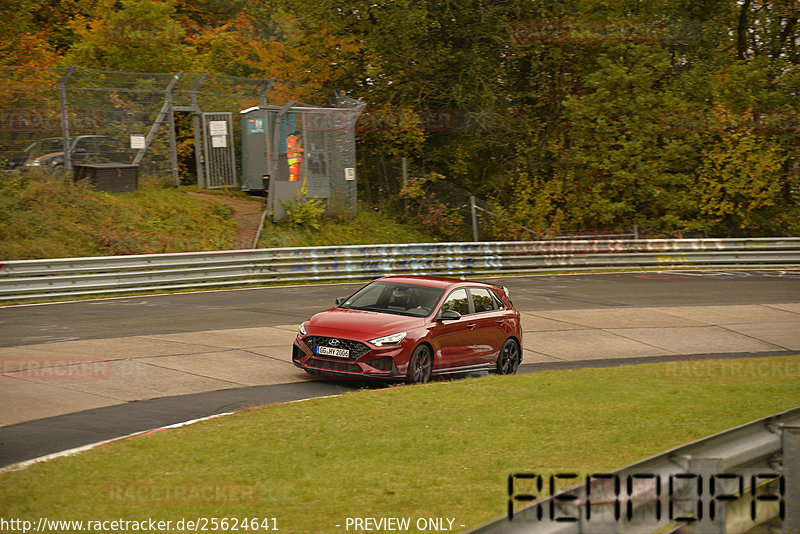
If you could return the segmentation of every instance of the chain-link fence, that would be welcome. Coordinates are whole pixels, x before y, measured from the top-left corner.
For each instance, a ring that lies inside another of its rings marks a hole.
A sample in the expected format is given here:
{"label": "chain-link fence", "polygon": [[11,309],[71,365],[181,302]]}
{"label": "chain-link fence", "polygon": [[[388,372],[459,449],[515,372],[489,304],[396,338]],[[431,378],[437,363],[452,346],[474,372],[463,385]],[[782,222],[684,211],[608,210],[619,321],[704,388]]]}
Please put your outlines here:
{"label": "chain-link fence", "polygon": [[[631,228],[610,232],[606,230],[588,230],[562,233],[542,232],[522,226],[493,211],[490,203],[485,200],[478,198],[469,191],[441,177],[429,176],[422,178],[410,178],[410,180],[419,180],[419,191],[411,194],[413,200],[404,202],[405,212],[419,225],[435,234],[453,241],[489,241],[501,239],[497,228],[505,223],[518,227],[525,240],[560,239],[584,239],[623,238],[640,239],[640,230],[632,223]],[[406,191],[414,189],[414,185]]]}
{"label": "chain-link fence", "polygon": [[[305,156],[302,160],[303,193],[327,191],[328,204],[343,203],[352,211],[356,210],[354,125],[364,104],[339,94],[332,98],[321,90],[275,79],[258,79],[195,73],[148,73],[114,72],[75,67],[44,69],[0,67],[0,169],[13,171],[33,167],[62,168],[68,171],[76,164],[109,162],[137,164],[140,174],[168,176],[176,184],[194,173],[200,188],[233,187],[240,184],[243,190],[263,190],[262,178],[269,176],[278,181],[288,179],[285,145],[289,121],[303,136]],[[239,112],[254,109],[264,111],[265,120],[270,112],[275,123],[259,156],[266,167],[251,176],[243,174],[241,152],[243,130]]]}
{"label": "chain-link fence", "polygon": [[76,163],[114,161],[131,164],[137,156],[137,150],[131,148],[131,135],[149,140],[149,145],[138,161],[143,171],[150,173],[168,173],[173,166],[168,128],[154,128],[155,124],[172,121],[171,113],[163,113],[167,90],[174,83],[175,75],[107,72],[80,68],[30,69],[3,67],[0,72],[0,156],[5,168],[45,167],[70,169]]}

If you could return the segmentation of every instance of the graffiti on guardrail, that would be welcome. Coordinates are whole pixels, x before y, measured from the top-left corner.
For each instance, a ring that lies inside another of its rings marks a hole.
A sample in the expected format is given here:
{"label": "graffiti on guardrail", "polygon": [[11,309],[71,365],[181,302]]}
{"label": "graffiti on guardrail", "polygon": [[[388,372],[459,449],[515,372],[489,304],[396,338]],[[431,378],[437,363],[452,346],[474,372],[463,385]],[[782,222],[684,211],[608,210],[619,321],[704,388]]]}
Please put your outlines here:
{"label": "graffiti on guardrail", "polygon": [[83,295],[118,294],[143,290],[224,287],[271,282],[361,280],[388,274],[431,274],[451,276],[497,275],[549,271],[577,271],[591,269],[652,269],[725,266],[788,268],[800,266],[800,238],[755,238],[751,239],[607,240],[408,244],[264,249],[243,251],[221,251],[45,260],[15,260],[5,262],[0,269],[0,301],[31,300]]}
{"label": "graffiti on guardrail", "polygon": [[677,264],[688,264],[689,262],[685,255],[677,255],[673,256],[658,256],[656,260],[660,263]]}

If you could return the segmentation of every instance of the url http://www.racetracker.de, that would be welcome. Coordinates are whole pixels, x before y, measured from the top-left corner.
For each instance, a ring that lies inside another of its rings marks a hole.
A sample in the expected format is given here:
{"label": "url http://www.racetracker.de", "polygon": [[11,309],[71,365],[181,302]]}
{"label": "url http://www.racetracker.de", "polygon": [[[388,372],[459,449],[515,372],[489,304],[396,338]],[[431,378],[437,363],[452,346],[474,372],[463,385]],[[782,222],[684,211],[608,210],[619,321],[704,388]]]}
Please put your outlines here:
{"label": "url http://www.racetracker.de", "polygon": [[86,532],[210,532],[245,531],[251,532],[279,530],[278,520],[274,517],[245,518],[227,517],[205,517],[185,518],[174,520],[161,520],[150,518],[139,520],[120,519],[102,520],[54,520],[42,517],[35,520],[15,518],[0,518],[0,534],[12,534],[34,532],[61,533]]}

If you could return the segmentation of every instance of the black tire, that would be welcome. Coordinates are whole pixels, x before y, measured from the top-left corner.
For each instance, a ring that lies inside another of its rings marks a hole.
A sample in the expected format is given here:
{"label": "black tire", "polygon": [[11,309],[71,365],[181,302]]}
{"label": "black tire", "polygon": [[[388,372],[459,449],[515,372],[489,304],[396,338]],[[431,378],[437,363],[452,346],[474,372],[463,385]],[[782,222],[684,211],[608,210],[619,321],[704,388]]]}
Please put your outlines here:
{"label": "black tire", "polygon": [[507,375],[515,374],[521,361],[521,350],[518,342],[514,338],[509,338],[504,344],[498,356],[496,364],[496,374]]}
{"label": "black tire", "polygon": [[433,365],[433,355],[429,346],[423,344],[417,347],[414,351],[409,361],[406,380],[410,384],[423,384],[428,382],[431,377]]}

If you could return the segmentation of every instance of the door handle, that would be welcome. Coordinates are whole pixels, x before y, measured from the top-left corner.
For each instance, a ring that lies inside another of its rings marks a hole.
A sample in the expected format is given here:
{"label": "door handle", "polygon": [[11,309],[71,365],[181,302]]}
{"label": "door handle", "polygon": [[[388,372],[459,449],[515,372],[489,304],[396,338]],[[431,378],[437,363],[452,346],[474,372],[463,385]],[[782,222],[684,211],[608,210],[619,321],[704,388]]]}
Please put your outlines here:
{"label": "door handle", "polygon": [[476,325],[475,323],[471,323],[467,325],[468,329],[473,330],[475,329]]}
{"label": "door handle", "polygon": [[503,319],[499,319],[496,321],[498,325],[503,325],[505,324],[505,320]]}

